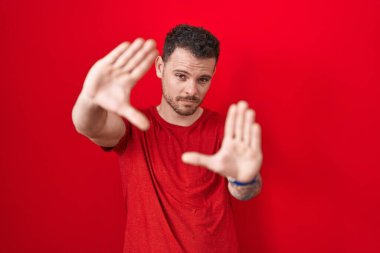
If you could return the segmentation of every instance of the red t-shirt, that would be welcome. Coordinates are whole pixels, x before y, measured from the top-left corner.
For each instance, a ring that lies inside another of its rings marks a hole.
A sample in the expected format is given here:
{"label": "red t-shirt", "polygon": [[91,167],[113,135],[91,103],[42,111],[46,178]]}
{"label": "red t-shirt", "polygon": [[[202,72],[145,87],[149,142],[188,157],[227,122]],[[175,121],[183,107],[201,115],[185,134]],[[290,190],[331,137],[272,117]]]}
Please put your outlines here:
{"label": "red t-shirt", "polygon": [[181,155],[186,151],[196,151],[208,154],[216,153],[221,145],[223,135],[224,121],[218,114],[205,109],[200,118],[190,126],[184,127],[171,124],[162,119],[154,106],[143,111],[150,121],[150,127],[148,131],[142,132],[125,120],[127,130],[125,135],[114,149],[119,154],[122,179],[127,212],[124,248],[124,252],[152,252],[156,253],[181,252],[226,252],[231,253],[238,252],[238,247],[229,194],[225,178],[202,167],[197,167],[184,164],[181,160]]}

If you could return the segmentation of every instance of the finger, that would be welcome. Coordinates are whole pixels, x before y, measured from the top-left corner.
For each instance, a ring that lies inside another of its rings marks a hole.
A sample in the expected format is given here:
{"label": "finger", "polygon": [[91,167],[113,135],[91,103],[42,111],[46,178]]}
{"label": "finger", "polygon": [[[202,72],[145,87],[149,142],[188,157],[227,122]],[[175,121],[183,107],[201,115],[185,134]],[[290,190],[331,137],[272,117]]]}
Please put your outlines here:
{"label": "finger", "polygon": [[135,67],[130,74],[131,78],[135,79],[136,80],[140,79],[149,69],[152,65],[155,59],[158,55],[158,51],[156,50],[154,50],[150,52],[140,64]]}
{"label": "finger", "polygon": [[234,133],[234,127],[236,114],[236,110],[237,108],[235,104],[231,104],[233,105],[230,105],[227,115],[226,121],[225,125],[224,138],[231,138],[232,140]]}
{"label": "finger", "polygon": [[146,116],[142,113],[133,107],[131,106],[125,106],[119,110],[118,113],[119,114],[127,119],[130,123],[134,125],[141,130],[144,131],[148,129],[150,124]]}
{"label": "finger", "polygon": [[248,105],[245,101],[239,101],[238,105],[237,106],[237,111],[235,127],[235,137],[239,140],[243,140],[244,124],[244,115]]}
{"label": "finger", "polygon": [[129,46],[131,44],[128,42],[123,42],[120,44],[110,52],[104,57],[103,58],[107,63],[112,64],[117,60]]}
{"label": "finger", "polygon": [[195,152],[185,152],[182,156],[182,161],[185,163],[190,164],[196,166],[202,166],[207,168],[211,168],[211,158],[212,156],[199,153]]}
{"label": "finger", "polygon": [[144,44],[144,40],[141,38],[137,38],[123,53],[123,54],[119,56],[117,60],[115,61],[114,66],[117,68],[122,68],[130,59],[132,57],[138,52],[143,45]]}
{"label": "finger", "polygon": [[146,41],[141,49],[129,60],[123,68],[123,70],[127,72],[131,72],[138,64],[142,62],[149,53],[154,50],[156,46],[156,42],[152,39],[150,39]]}
{"label": "finger", "polygon": [[251,135],[251,127],[253,123],[254,117],[254,111],[251,109],[250,109],[245,112],[244,123],[244,130],[243,143],[248,146],[250,145],[252,133]]}
{"label": "finger", "polygon": [[252,135],[251,142],[251,146],[254,150],[255,152],[260,151],[261,151],[261,128],[259,124],[255,123],[252,125],[251,126]]}

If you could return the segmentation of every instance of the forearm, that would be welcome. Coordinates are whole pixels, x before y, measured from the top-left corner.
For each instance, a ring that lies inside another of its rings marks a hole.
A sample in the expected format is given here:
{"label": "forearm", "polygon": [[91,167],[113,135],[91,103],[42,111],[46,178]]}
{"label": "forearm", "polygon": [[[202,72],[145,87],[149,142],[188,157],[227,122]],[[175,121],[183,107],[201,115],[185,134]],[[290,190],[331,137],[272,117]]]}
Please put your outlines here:
{"label": "forearm", "polygon": [[94,103],[93,103],[91,99],[82,93],[81,93],[78,98],[72,112],[72,119],[75,127],[78,132],[90,138],[95,137],[102,131],[105,125],[107,117],[107,111],[102,108]]}
{"label": "forearm", "polygon": [[234,184],[230,182],[228,183],[228,187],[230,194],[234,197],[239,200],[245,201],[257,196],[261,191],[262,185],[262,179],[260,174],[258,174],[256,178],[256,179],[255,183],[249,185],[243,186],[239,186]]}

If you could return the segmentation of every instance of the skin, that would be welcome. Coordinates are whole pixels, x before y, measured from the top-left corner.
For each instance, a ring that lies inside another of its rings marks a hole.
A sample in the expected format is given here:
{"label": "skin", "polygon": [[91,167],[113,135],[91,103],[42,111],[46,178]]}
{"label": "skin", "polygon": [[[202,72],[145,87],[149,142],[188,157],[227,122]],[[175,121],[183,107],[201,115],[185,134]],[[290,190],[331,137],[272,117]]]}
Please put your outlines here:
{"label": "skin", "polygon": [[[154,62],[157,76],[162,80],[162,88],[163,92],[161,102],[157,109],[161,117],[169,123],[182,126],[191,126],[202,114],[204,110],[200,106],[208,91],[215,71],[216,62],[214,58],[198,58],[192,55],[188,50],[181,48],[176,48],[165,63],[160,57],[154,40],[144,40],[139,38],[132,42],[124,42],[119,45],[108,54],[94,64],[87,75],[81,92],[73,108],[72,119],[77,131],[86,136],[98,145],[111,147],[116,145],[125,133],[126,129],[121,117],[126,119],[141,130],[146,130],[150,127],[146,116],[134,108],[130,103],[130,96],[132,89],[148,70]],[[262,183],[260,172],[262,162],[261,139],[261,128],[255,121],[255,113],[244,100],[229,106],[225,127],[224,137],[221,148],[215,155],[207,155],[195,152],[187,152],[182,155],[182,162],[197,166],[202,166],[225,177],[230,177],[242,182],[248,182],[256,177],[257,183],[246,186],[239,186],[229,183],[228,189],[233,196],[241,200],[246,200],[255,196],[260,192]]]}
{"label": "skin", "polygon": [[237,104],[232,104],[229,109],[225,125],[224,137],[221,148],[215,155],[206,155],[195,152],[187,152],[182,155],[182,159],[185,163],[202,166],[226,177],[230,177],[242,182],[249,182],[259,174],[262,162],[261,141],[261,133],[259,125],[254,122],[254,112],[252,109],[248,109],[248,103],[241,101]]}
{"label": "skin", "polygon": [[176,48],[168,60],[164,63],[161,57],[157,57],[156,62],[156,71],[157,77],[161,78],[162,82],[162,87],[163,93],[160,105],[158,107],[158,111],[161,117],[170,123],[183,126],[188,126],[195,122],[200,117],[204,110],[200,106],[210,86],[212,77],[215,71],[215,59],[213,58],[200,59],[193,56],[188,50],[180,48]]}
{"label": "skin", "polygon": [[99,60],[93,65],[88,73],[84,82],[83,88],[73,108],[72,115],[72,119],[77,131],[87,137],[98,145],[102,146],[111,147],[117,144],[124,134],[126,129],[121,117],[123,117],[140,129],[144,130],[148,129],[149,125],[147,118],[130,104],[130,95],[133,88],[136,84],[150,68],[158,54],[156,47],[156,43],[153,39],[144,41],[142,38],[138,38],[132,42],[124,42],[119,45],[104,57]]}

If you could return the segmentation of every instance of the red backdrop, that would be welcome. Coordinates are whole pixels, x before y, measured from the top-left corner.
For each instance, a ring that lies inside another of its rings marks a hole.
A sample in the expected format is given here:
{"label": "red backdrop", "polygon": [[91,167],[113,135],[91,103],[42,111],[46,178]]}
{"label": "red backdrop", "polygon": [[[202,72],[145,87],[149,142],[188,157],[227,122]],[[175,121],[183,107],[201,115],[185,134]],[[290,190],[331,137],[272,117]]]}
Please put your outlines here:
{"label": "red backdrop", "polygon": [[[257,112],[257,118],[263,129],[264,164],[262,170],[264,183],[261,195],[248,202],[233,201],[242,252],[380,252],[378,243],[380,223],[380,169],[378,157],[380,152],[379,85],[379,1],[331,1],[272,0],[266,1],[145,1],[24,1],[2,0],[0,4],[1,54],[0,69],[1,73],[0,110],[1,119],[0,186],[0,252],[92,252],[122,252],[124,217],[120,178],[116,156],[102,151],[85,138],[76,133],[71,121],[71,110],[86,74],[91,65],[123,40],[132,40],[138,36],[155,38],[161,50],[166,32],[174,25],[182,23],[204,26],[218,36],[221,42],[221,58],[205,105],[224,114],[229,104],[245,98]],[[133,104],[143,106],[159,103],[160,83],[151,70],[134,90]]]}

